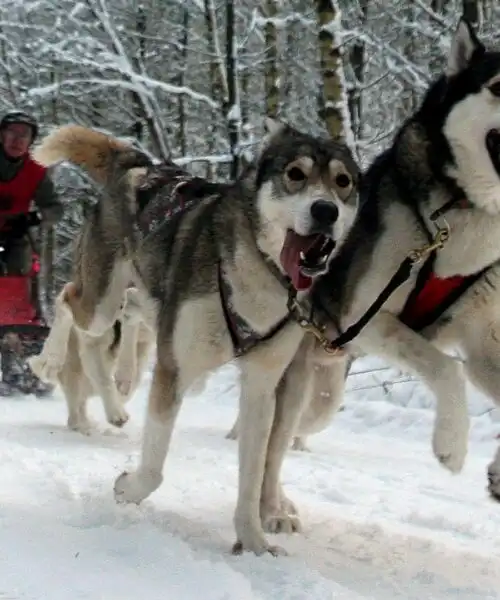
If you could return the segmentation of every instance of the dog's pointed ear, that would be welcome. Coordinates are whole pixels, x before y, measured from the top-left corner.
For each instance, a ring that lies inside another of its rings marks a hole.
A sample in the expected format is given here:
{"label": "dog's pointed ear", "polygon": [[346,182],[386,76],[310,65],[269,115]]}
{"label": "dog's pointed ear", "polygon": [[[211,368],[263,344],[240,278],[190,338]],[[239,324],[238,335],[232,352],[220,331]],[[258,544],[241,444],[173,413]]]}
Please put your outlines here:
{"label": "dog's pointed ear", "polygon": [[287,125],[281,121],[275,118],[271,117],[266,117],[264,121],[264,127],[266,135],[273,137],[279,134],[284,131],[287,127]]}
{"label": "dog's pointed ear", "polygon": [[446,72],[448,77],[454,76],[464,70],[470,63],[473,58],[485,52],[485,48],[476,35],[472,26],[468,20],[463,17],[460,20],[452,40]]}
{"label": "dog's pointed ear", "polygon": [[275,118],[266,117],[264,121],[264,128],[265,132],[263,137],[258,147],[257,157],[261,155],[270,144],[275,139],[289,128],[287,124]]}

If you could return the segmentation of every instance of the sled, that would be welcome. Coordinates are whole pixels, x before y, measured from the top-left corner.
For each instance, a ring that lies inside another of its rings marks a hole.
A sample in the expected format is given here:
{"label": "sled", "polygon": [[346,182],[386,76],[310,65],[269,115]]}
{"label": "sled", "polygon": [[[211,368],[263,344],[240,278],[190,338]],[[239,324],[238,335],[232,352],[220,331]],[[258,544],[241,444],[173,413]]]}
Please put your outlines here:
{"label": "sled", "polygon": [[[33,248],[31,259],[31,268],[27,274],[9,273],[6,259],[13,236],[11,231],[7,225],[0,230],[0,367],[1,371],[0,396],[9,396],[23,394],[33,394],[40,398],[51,395],[54,386],[46,384],[37,378],[26,362],[27,357],[40,353],[50,330],[42,314],[39,292],[39,281],[40,263],[39,256]],[[18,230],[15,236],[20,236]]]}

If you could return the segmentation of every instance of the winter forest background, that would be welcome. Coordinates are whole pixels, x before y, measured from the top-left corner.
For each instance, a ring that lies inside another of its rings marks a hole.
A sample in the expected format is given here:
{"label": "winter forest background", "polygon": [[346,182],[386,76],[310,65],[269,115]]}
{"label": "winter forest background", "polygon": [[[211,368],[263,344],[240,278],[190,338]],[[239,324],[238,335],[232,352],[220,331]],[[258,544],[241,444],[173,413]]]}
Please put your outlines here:
{"label": "winter forest background", "polygon": [[[476,25],[483,39],[491,44],[500,42],[500,4],[495,0],[261,0],[138,0],[2,0],[0,7],[0,114],[15,107],[31,111],[39,118],[43,135],[53,126],[73,122],[96,127],[136,141],[157,157],[172,157],[196,173],[214,178],[233,177],[262,134],[263,115],[277,116],[303,130],[343,137],[352,145],[362,167],[387,145],[403,119],[415,108],[428,83],[444,66],[450,38],[462,13]],[[81,172],[60,166],[54,177],[68,206],[63,223],[42,237],[44,285],[49,300],[67,278],[72,240],[86,208],[96,197],[96,191]]]}

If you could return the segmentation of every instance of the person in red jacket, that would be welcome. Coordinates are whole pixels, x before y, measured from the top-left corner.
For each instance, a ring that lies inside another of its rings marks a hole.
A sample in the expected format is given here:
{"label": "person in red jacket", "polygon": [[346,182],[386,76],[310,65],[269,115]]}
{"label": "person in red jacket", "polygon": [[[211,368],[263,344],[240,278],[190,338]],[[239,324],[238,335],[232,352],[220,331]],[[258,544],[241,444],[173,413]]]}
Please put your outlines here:
{"label": "person in red jacket", "polygon": [[32,116],[22,111],[14,111],[6,114],[0,121],[0,235],[8,241],[0,258],[9,274],[27,274],[31,267],[31,244],[27,234],[30,227],[42,223],[49,226],[58,222],[63,214],[63,206],[59,199],[52,181],[46,168],[35,161],[30,155],[30,149],[38,134],[38,124]]}

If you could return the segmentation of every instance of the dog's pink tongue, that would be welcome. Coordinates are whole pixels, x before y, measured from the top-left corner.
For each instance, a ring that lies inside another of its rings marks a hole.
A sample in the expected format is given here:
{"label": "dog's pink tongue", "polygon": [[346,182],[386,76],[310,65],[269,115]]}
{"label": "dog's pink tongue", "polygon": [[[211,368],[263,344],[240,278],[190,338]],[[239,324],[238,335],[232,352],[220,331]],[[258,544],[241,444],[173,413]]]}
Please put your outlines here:
{"label": "dog's pink tongue", "polygon": [[301,252],[305,254],[314,243],[316,236],[301,236],[288,229],[280,255],[280,259],[282,266],[286,273],[290,278],[295,289],[299,291],[308,289],[312,283],[312,278],[308,276],[303,275],[300,269],[300,258]]}

